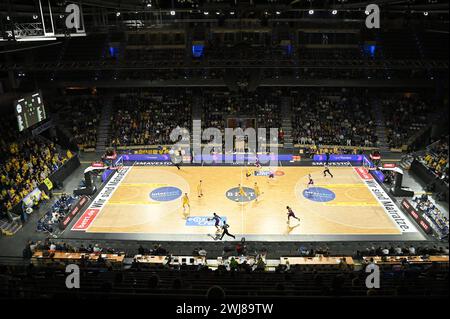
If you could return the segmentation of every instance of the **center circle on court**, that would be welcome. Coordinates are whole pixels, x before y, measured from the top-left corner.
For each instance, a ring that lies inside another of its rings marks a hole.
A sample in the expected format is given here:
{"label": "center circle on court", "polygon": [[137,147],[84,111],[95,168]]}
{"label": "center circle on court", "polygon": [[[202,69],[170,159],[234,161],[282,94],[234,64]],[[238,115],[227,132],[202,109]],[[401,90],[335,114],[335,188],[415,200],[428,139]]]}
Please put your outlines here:
{"label": "center circle on court", "polygon": [[181,197],[182,193],[182,190],[176,187],[170,186],[166,187],[161,187],[153,190],[150,194],[150,198],[155,201],[162,202],[167,202],[175,200]]}
{"label": "center circle on court", "polygon": [[303,192],[304,199],[305,198],[312,201],[319,202],[328,202],[332,201],[336,198],[336,194],[332,191],[328,189],[320,187],[312,187],[308,189],[305,189]]}
{"label": "center circle on court", "polygon": [[247,187],[243,187],[243,189],[246,195],[241,195],[239,191],[239,187],[234,187],[236,188],[229,189],[226,193],[226,197],[230,200],[234,201],[235,202],[249,202],[256,199],[256,197],[254,189]]}

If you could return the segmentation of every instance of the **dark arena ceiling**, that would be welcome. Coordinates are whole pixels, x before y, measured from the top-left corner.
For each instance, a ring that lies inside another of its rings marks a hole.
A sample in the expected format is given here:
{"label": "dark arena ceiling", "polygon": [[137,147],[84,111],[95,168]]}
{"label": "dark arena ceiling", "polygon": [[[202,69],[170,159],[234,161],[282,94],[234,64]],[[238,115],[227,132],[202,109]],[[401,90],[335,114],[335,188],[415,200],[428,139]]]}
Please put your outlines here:
{"label": "dark arena ceiling", "polygon": [[[299,67],[320,72],[333,69],[337,76],[357,71],[356,78],[373,79],[372,72],[395,70],[401,80],[410,79],[405,70],[414,69],[418,74],[444,71],[448,74],[448,31],[449,0],[375,0],[369,1],[347,0],[100,0],[67,1],[61,0],[1,0],[0,5],[0,75],[14,71],[17,75],[30,81],[61,81],[74,79],[74,71],[82,79],[95,81],[106,80],[147,79],[157,75],[154,70],[173,69],[181,79],[213,77],[211,69],[220,73],[215,75],[219,79],[227,69],[243,70],[264,69],[274,78],[282,77],[285,70],[292,79],[298,78]],[[39,42],[33,39],[28,42],[14,41],[12,34],[26,39],[28,32],[40,32],[40,6],[47,7],[50,2],[57,38]],[[83,37],[73,37],[64,31],[65,7],[71,3],[81,4],[85,33]],[[365,26],[367,4],[378,4],[380,11],[382,29],[370,29]],[[415,51],[415,35],[426,40],[429,49],[424,52]],[[313,54],[315,49],[324,49],[322,34],[329,34],[331,46],[325,45],[326,56]],[[192,57],[192,48],[199,43],[204,46],[205,52],[202,58]],[[372,59],[367,60],[365,49],[374,48]],[[287,55],[282,55],[287,44],[295,49]],[[390,79],[391,75],[387,73],[384,78]],[[380,48],[375,55],[375,47]]]}
{"label": "dark arena ceiling", "polygon": [[424,20],[436,23],[433,28],[448,32],[448,24],[449,2],[444,0],[377,0],[369,1],[347,0],[93,0],[75,1],[53,0],[2,0],[0,4],[0,29],[4,30],[11,23],[33,22],[32,17],[38,17],[40,10],[40,4],[47,7],[50,2],[53,14],[62,16],[66,5],[73,2],[81,4],[87,32],[99,31],[99,27],[107,26],[109,31],[125,26],[137,21],[142,25],[147,27],[157,21],[163,21],[166,25],[175,22],[212,22],[236,19],[252,19],[264,21],[277,20],[286,22],[290,21],[294,22],[304,19],[327,22],[364,19],[367,5],[373,3],[379,5],[381,12],[381,19],[389,21],[405,20],[419,22]]}
{"label": "dark arena ceiling", "polygon": [[[225,16],[231,12],[236,15],[247,14],[251,12],[269,14],[279,12],[283,14],[313,9],[317,11],[324,10],[359,11],[364,10],[368,4],[378,4],[383,11],[391,13],[404,14],[427,11],[431,13],[448,15],[449,7],[449,2],[445,0],[377,0],[369,1],[347,0],[92,0],[76,1],[50,0],[53,8],[62,7],[69,2],[81,3],[85,14],[93,14],[96,10],[103,9],[113,12],[132,13],[170,11],[174,10],[179,13],[187,13],[191,14],[202,13],[206,10],[216,10]],[[39,6],[39,0],[5,0],[0,2],[0,11],[2,15],[19,15],[36,13]],[[48,0],[42,0],[45,4]]]}

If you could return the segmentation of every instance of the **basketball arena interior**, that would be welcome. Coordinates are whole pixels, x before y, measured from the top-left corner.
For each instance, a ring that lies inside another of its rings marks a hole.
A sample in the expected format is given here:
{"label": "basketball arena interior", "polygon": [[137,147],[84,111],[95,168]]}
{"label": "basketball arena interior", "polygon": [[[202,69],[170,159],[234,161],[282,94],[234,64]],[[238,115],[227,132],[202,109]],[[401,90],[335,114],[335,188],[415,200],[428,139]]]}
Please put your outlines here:
{"label": "basketball arena interior", "polygon": [[[0,299],[99,298],[119,299],[178,300],[258,300],[265,304],[286,300],[345,298],[364,300],[415,298],[425,300],[448,298],[449,249],[448,84],[449,50],[449,2],[442,0],[361,1],[357,0],[128,0],[88,0],[76,2],[60,0],[7,0],[0,4]],[[241,314],[250,309],[240,305]],[[186,307],[179,312],[194,313]]]}

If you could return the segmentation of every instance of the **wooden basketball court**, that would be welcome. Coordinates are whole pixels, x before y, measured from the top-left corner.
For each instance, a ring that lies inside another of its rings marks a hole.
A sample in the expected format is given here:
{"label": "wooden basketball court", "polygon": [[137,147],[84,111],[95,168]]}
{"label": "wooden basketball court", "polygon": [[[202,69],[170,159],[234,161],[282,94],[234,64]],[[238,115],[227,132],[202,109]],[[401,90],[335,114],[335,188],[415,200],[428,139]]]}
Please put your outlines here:
{"label": "wooden basketball court", "polygon": [[[203,167],[197,166],[187,166],[178,171],[175,167],[136,167],[129,167],[123,178],[112,191],[108,199],[85,229],[71,229],[84,231],[88,233],[126,233],[178,235],[198,235],[207,236],[215,233],[214,225],[205,225],[205,219],[215,213],[227,219],[232,234],[243,235],[275,235],[288,237],[294,235],[401,235],[402,231],[395,219],[387,211],[355,169],[351,167],[341,167],[331,168],[334,178],[323,176],[323,167],[289,167],[267,168],[216,166]],[[292,219],[288,224],[286,205],[291,207],[300,221]],[[182,209],[182,198],[186,192],[190,200],[190,209]],[[313,189],[307,190],[308,174],[312,174],[315,184]],[[261,194],[257,201],[253,192],[255,181],[259,187]],[[199,180],[202,180],[203,197],[199,198],[197,193]],[[239,183],[243,186],[247,196],[240,196],[238,190]],[[267,176],[269,171],[275,172],[275,178],[271,179]],[[251,176],[246,178],[246,172],[251,172]],[[412,231],[417,231],[411,224]]]}

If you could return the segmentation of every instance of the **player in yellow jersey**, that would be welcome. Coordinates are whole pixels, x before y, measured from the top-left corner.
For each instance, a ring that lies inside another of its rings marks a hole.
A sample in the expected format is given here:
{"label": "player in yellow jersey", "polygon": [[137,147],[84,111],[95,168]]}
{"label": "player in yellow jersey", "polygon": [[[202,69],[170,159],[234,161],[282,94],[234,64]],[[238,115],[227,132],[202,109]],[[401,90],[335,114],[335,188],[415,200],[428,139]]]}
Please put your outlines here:
{"label": "player in yellow jersey", "polygon": [[239,195],[242,196],[247,196],[247,193],[246,195],[245,191],[241,185],[240,183],[238,186],[239,191]]}
{"label": "player in yellow jersey", "polygon": [[252,171],[248,168],[247,167],[246,174],[246,179],[248,180],[252,175]]}
{"label": "player in yellow jersey", "polygon": [[189,198],[187,193],[186,192],[182,199],[182,205],[184,213],[186,210],[186,206],[190,211],[190,203]]}
{"label": "player in yellow jersey", "polygon": [[199,198],[203,197],[203,189],[202,180],[200,180],[197,186],[197,193]]}
{"label": "player in yellow jersey", "polygon": [[241,197],[245,197],[250,198],[247,193],[246,193],[244,189],[241,185],[241,184],[238,185],[239,193],[238,193]]}
{"label": "player in yellow jersey", "polygon": [[260,198],[261,192],[260,190],[259,187],[255,181],[254,187],[255,197],[255,201],[258,201],[259,196]]}

